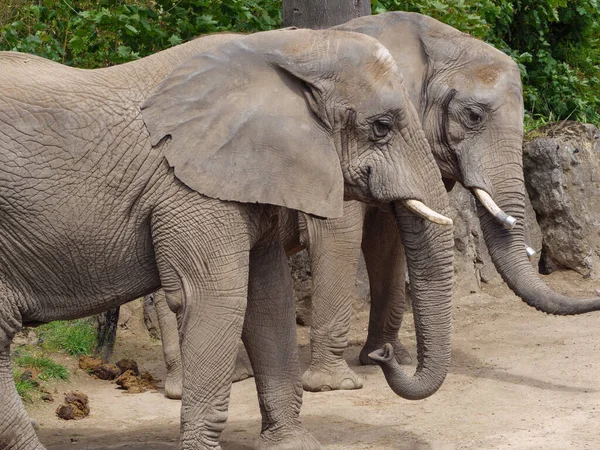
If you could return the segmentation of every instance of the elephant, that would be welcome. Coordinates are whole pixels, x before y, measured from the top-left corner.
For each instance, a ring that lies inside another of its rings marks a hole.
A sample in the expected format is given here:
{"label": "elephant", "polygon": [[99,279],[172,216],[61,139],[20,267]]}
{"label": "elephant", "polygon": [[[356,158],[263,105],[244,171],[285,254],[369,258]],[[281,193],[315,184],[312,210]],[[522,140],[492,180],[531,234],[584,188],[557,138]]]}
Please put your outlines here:
{"label": "elephant", "polygon": [[[509,287],[528,304],[541,311],[552,314],[580,314],[600,309],[600,299],[571,299],[554,292],[539,279],[527,258],[524,232],[525,190],[522,169],[523,104],[520,74],[517,66],[508,56],[491,46],[434,19],[417,13],[389,12],[355,19],[332,29],[357,32],[374,37],[388,48],[399,66],[448,191],[457,181],[475,194],[478,200],[478,214],[486,243],[494,265]],[[342,218],[319,220],[298,211],[286,211],[280,226],[280,235],[289,256],[305,247],[310,255],[313,286],[310,366],[303,375],[303,389],[312,392],[361,388],[364,382],[348,365],[343,356],[347,343],[356,275],[361,248],[364,254],[370,285],[371,303],[367,339],[359,355],[360,364],[373,364],[387,358],[388,373],[398,369],[389,358],[393,354],[398,363],[409,364],[413,359],[397,338],[405,307],[405,260],[403,239],[390,213],[363,203],[346,201]],[[181,396],[176,371],[166,377],[169,385],[165,395],[172,398]],[[178,360],[177,348],[165,349],[165,357],[172,361]],[[176,327],[172,324],[162,328],[164,332],[174,334]],[[388,342],[394,350],[378,351]]]}
{"label": "elephant", "polygon": [[404,374],[406,396],[427,397],[443,383],[450,361],[452,262],[452,229],[447,218],[448,201],[438,168],[393,56],[377,40],[363,34],[342,31],[280,30],[240,37],[219,35],[189,42],[141,60],[114,67],[90,70],[75,69],[31,55],[0,52],[0,338],[0,449],[43,450],[19,398],[11,377],[10,342],[21,327],[96,314],[163,288],[169,308],[176,314],[183,373],[181,420],[182,449],[220,449],[219,438],[225,422],[238,341],[242,337],[254,371],[262,419],[258,448],[316,449],[321,446],[299,422],[302,392],[295,333],[295,313],[291,281],[278,228],[284,210],[299,210],[320,220],[342,216],[344,199],[362,201],[391,212],[403,236],[416,309],[422,325],[417,332],[422,363],[413,376]]}

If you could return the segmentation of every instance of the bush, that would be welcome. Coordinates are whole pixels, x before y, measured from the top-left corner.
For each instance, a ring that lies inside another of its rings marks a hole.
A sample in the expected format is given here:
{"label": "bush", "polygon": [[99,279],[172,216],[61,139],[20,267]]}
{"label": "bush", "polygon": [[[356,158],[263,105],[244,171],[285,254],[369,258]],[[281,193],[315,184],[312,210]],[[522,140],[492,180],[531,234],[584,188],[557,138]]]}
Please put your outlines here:
{"label": "bush", "polygon": [[103,0],[13,0],[0,8],[0,15],[6,22],[0,24],[0,49],[33,53],[69,65],[85,68],[96,68],[131,61],[177,44],[202,34],[224,31],[251,32],[279,27],[281,20],[281,1],[265,0],[131,0],[127,1]]}
{"label": "bush", "polygon": [[514,1],[498,0],[444,0],[403,1],[399,0],[374,0],[373,9],[377,13],[389,10],[402,10],[423,13],[488,42],[512,57],[520,67],[523,79],[526,114],[526,124],[532,127],[539,123],[569,118],[585,122],[600,123],[600,9],[598,0],[518,0]]}
{"label": "bush", "polygon": [[49,351],[63,351],[73,356],[86,355],[91,354],[94,350],[96,345],[97,337],[96,329],[92,320],[88,319],[80,319],[71,321],[56,321],[40,326],[36,330],[39,339],[39,343],[42,348]]}
{"label": "bush", "polygon": [[[131,61],[185,41],[200,34],[227,31],[245,32],[266,30],[279,27],[281,22],[281,0],[4,0],[0,6],[0,49],[21,51],[36,54],[69,65],[86,68],[94,68]],[[373,13],[395,10],[413,11],[428,15],[488,42],[512,57],[519,66],[523,77],[526,123],[533,125],[539,122],[569,118],[586,122],[600,122],[600,15],[599,0],[419,0],[415,1],[393,0],[372,0]]]}

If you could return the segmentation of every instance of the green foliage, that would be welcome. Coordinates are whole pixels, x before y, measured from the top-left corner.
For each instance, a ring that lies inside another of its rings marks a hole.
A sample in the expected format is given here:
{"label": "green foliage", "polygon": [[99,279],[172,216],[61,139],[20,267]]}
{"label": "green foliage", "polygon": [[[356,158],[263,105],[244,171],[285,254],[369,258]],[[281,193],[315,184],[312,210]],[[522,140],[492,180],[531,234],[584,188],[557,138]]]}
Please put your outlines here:
{"label": "green foliage", "polygon": [[91,354],[95,349],[97,338],[96,328],[90,319],[81,319],[71,321],[56,321],[41,326],[36,329],[40,345],[44,349],[50,351],[63,351],[73,356],[86,355]]}
{"label": "green foliage", "polygon": [[188,40],[198,35],[223,31],[247,32],[277,28],[281,20],[281,1],[263,0],[83,0],[13,0],[0,7],[0,17],[8,22],[0,23],[0,49],[32,53],[69,65],[85,68],[96,68],[131,61]]}
{"label": "green foliage", "polygon": [[[28,52],[78,67],[93,68],[131,61],[188,40],[201,34],[225,31],[248,32],[277,28],[281,22],[281,0],[3,0],[0,5],[0,49]],[[511,56],[520,67],[523,78],[527,125],[531,126],[544,121],[569,118],[589,122],[600,122],[600,0],[415,0],[372,0],[373,13],[395,10],[413,11],[428,15],[488,42]]]}
{"label": "green foliage", "polygon": [[585,122],[600,122],[600,5],[598,0],[518,0],[514,1],[498,0],[428,0],[412,1],[390,0],[374,0],[373,11],[377,13],[389,10],[401,10],[417,12],[431,16],[460,30],[471,34],[493,45],[512,57],[519,66],[523,78],[526,113],[526,124],[529,128],[548,121],[569,118]]}

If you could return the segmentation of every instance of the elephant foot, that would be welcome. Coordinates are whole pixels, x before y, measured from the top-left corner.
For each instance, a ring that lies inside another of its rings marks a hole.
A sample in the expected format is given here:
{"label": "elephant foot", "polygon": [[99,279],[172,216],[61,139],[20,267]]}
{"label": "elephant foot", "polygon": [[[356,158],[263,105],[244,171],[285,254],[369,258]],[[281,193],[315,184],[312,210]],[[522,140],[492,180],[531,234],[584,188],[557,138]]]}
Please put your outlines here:
{"label": "elephant foot", "polygon": [[[372,343],[367,341],[362,349],[359,356],[359,360],[362,365],[374,365],[377,364],[368,357],[369,353],[380,349],[388,342],[384,341]],[[410,365],[412,362],[412,358],[406,348],[402,345],[398,339],[396,339],[389,342],[394,349],[395,357],[399,364],[406,365]]]}
{"label": "elephant foot", "polygon": [[311,392],[319,392],[337,390],[350,390],[363,388],[363,379],[351,369],[343,359],[342,363],[328,367],[322,365],[316,366],[312,366],[303,374],[302,381],[304,390]]}
{"label": "elephant foot", "polygon": [[308,431],[301,427],[294,427],[293,429],[279,428],[274,431],[267,430],[262,432],[256,446],[256,450],[321,450],[322,448],[320,444]]}
{"label": "elephant foot", "polygon": [[165,382],[165,397],[171,399],[180,400],[182,397],[182,380],[181,373],[175,374],[168,373]]}

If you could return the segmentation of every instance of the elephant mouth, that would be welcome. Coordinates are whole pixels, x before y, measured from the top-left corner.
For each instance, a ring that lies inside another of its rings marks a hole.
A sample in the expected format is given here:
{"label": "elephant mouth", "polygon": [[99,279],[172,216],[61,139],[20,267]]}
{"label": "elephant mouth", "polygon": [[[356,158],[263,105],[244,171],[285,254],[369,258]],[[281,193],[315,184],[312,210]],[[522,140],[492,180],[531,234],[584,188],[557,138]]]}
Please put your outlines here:
{"label": "elephant mouth", "polygon": [[456,180],[452,178],[442,177],[442,180],[447,193],[451,192],[456,183]]}

